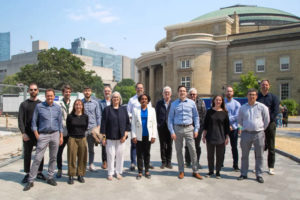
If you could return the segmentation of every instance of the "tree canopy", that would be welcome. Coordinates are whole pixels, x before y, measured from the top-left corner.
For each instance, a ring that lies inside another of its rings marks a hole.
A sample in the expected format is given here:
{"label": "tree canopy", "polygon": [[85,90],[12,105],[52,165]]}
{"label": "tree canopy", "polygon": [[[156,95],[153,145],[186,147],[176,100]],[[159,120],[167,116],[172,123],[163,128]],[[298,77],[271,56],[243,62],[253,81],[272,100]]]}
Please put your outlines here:
{"label": "tree canopy", "polygon": [[249,71],[248,73],[240,76],[241,77],[241,81],[238,83],[234,83],[233,86],[234,91],[235,95],[235,96],[239,97],[243,97],[247,96],[248,89],[252,88],[259,89],[259,87],[258,78],[255,76],[253,71]]}
{"label": "tree canopy", "polygon": [[67,50],[63,48],[59,49],[55,48],[50,48],[52,49],[41,51],[38,55],[38,64],[33,64],[25,65],[15,76],[11,78],[7,78],[11,83],[13,78],[14,81],[28,85],[33,82],[37,84],[40,88],[52,88],[58,90],[60,90],[64,84],[69,84],[72,88],[74,92],[82,92],[85,86],[90,86],[98,98],[103,98],[103,83],[101,77],[97,76],[94,71],[87,71],[83,68],[84,64],[78,57],[74,56]]}
{"label": "tree canopy", "polygon": [[114,91],[116,91],[120,92],[121,95],[123,100],[123,103],[128,103],[129,99],[136,94],[135,87],[135,82],[131,79],[124,79],[116,85],[114,89]]}

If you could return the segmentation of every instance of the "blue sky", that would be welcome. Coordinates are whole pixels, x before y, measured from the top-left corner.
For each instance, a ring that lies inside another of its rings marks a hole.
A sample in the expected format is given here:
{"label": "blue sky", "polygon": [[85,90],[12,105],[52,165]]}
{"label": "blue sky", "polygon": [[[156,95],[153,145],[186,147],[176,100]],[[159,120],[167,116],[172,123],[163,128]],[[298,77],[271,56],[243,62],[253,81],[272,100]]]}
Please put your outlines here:
{"label": "blue sky", "polygon": [[295,0],[250,0],[242,0],[238,1],[232,0],[212,0],[208,1],[200,0],[0,0],[0,32],[11,32],[11,55],[17,54],[24,50],[31,51],[31,35],[34,40],[44,40],[48,41],[50,47],[65,48],[70,48],[72,41],[76,38],[81,36],[89,40],[101,43],[107,47],[113,47],[117,54],[125,55],[133,58],[139,57],[141,52],[153,51],[156,42],[165,37],[165,33],[164,27],[170,25],[189,21],[197,17],[220,8],[239,4],[254,5],[279,9],[300,16],[300,10],[299,1]]}

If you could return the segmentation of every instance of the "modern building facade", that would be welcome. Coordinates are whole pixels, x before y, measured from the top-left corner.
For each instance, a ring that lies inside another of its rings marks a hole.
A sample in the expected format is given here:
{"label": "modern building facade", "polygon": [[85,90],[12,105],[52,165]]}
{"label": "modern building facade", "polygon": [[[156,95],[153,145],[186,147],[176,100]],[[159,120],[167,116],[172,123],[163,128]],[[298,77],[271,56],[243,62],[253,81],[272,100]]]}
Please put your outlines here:
{"label": "modern building facade", "polygon": [[0,61],[5,61],[10,60],[10,32],[5,32],[7,33],[0,33]]}
{"label": "modern building facade", "polygon": [[188,88],[195,87],[200,95],[204,97],[209,97],[216,94],[223,94],[225,86],[240,82],[240,75],[253,71],[255,75],[260,79],[268,79],[271,83],[271,92],[275,93],[281,99],[292,98],[300,102],[300,51],[300,18],[289,13],[279,10],[254,6],[238,5],[227,7],[201,16],[189,22],[169,26],[165,27],[166,33],[166,37],[159,41],[155,46],[155,51],[143,53],[136,61],[140,81],[143,82],[154,103],[160,98],[163,86],[167,85],[172,86],[175,96],[178,85],[184,85]]}
{"label": "modern building facade", "polygon": [[82,37],[75,39],[71,44],[71,49],[70,51],[74,54],[75,54],[92,57],[93,59],[93,65],[96,66],[102,67],[109,68],[113,69],[113,72],[114,80],[118,82],[122,80],[122,57],[121,55],[117,55],[115,54],[113,49],[111,48],[107,48],[102,45],[95,42],[89,41]]}

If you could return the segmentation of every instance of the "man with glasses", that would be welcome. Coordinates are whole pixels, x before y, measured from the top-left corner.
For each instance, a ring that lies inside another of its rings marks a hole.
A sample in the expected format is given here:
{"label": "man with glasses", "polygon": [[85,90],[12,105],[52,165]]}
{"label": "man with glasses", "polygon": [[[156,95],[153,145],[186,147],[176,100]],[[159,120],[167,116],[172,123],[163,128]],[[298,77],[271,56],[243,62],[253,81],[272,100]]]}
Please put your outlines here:
{"label": "man with glasses", "polygon": [[[39,104],[41,101],[37,98],[39,91],[37,84],[33,83],[30,83],[28,91],[30,95],[30,98],[21,103],[20,108],[19,106],[18,121],[18,125],[20,130],[22,134],[23,141],[24,165],[24,171],[26,174],[22,181],[22,183],[27,183],[28,181],[30,169],[32,150],[33,150],[33,146],[36,146],[37,142],[36,138],[31,128],[31,124],[34,110],[37,104]],[[42,159],[38,169],[37,179],[46,180],[45,176],[42,174],[43,168],[44,159]]]}
{"label": "man with glasses", "polygon": [[[201,169],[200,161],[201,149],[200,144],[202,136],[202,133],[204,125],[204,121],[206,113],[206,109],[205,102],[199,97],[198,96],[197,90],[195,88],[191,88],[189,91],[189,99],[193,100],[195,102],[198,112],[199,117],[200,129],[196,138],[194,138],[195,142],[195,146],[197,155],[197,164],[199,169]],[[191,160],[187,144],[185,147],[185,156],[186,166],[189,167],[191,166]]]}

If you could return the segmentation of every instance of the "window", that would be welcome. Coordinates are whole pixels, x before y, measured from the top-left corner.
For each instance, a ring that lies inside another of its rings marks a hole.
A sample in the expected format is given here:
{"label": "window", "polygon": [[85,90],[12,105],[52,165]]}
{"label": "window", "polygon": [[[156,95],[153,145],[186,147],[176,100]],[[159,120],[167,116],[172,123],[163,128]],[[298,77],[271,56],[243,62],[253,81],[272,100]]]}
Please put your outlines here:
{"label": "window", "polygon": [[265,70],[265,58],[259,58],[261,59],[256,59],[256,72],[264,72]]}
{"label": "window", "polygon": [[181,85],[185,86],[187,88],[187,92],[189,90],[191,86],[190,83],[190,77],[182,77],[181,81]]}
{"label": "window", "polygon": [[237,61],[235,61],[234,64],[234,72],[237,73],[242,73],[242,64],[243,64],[241,60]]}
{"label": "window", "polygon": [[290,61],[289,56],[284,56],[280,57],[280,71],[288,71],[290,67],[289,65]]}
{"label": "window", "polygon": [[281,98],[280,97],[281,100],[288,99],[289,97],[289,83],[281,83],[280,88],[280,96]]}
{"label": "window", "polygon": [[181,68],[184,69],[192,67],[190,65],[190,60],[182,60],[181,63]]}

